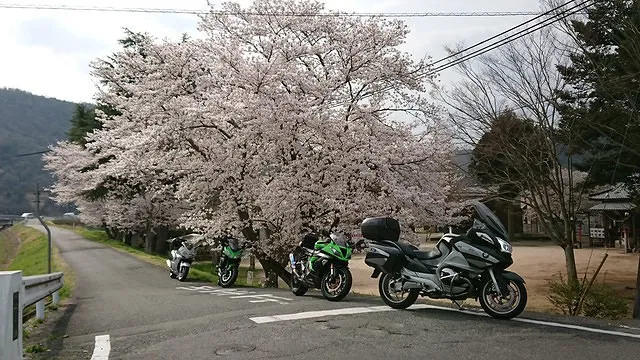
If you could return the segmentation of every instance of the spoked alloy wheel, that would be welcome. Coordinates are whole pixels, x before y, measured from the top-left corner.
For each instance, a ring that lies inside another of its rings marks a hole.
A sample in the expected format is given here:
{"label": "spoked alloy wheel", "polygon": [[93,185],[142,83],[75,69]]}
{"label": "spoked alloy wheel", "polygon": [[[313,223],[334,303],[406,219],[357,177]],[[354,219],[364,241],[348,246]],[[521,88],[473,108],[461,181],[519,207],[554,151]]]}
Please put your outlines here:
{"label": "spoked alloy wheel", "polygon": [[321,282],[321,290],[324,297],[330,301],[338,301],[344,298],[350,291],[352,284],[352,276],[348,268],[344,267],[337,267],[333,270],[335,271],[335,276],[331,277],[331,272],[327,271],[324,275]]}
{"label": "spoked alloy wheel", "polygon": [[514,281],[509,279],[505,279],[506,283],[507,295],[503,297],[495,288],[493,283],[490,279],[484,283],[479,300],[484,311],[494,318],[499,319],[510,319],[519,315],[525,308],[527,301],[527,292],[524,284],[518,281]]}
{"label": "spoked alloy wheel", "polygon": [[389,306],[395,309],[405,309],[415,303],[419,295],[419,290],[417,289],[402,290],[402,281],[399,274],[386,274],[382,274],[382,275],[379,281],[379,292],[384,302]]}
{"label": "spoked alloy wheel", "polygon": [[221,269],[219,272],[218,285],[224,288],[231,287],[235,282],[238,276],[238,266],[226,266],[225,269]]}

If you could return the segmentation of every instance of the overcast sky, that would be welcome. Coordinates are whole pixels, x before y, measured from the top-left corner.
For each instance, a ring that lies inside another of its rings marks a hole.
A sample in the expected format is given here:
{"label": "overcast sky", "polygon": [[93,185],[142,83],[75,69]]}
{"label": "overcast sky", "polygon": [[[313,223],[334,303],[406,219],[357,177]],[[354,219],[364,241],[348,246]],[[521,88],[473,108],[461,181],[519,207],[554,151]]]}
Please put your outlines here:
{"label": "overcast sky", "polygon": [[[178,38],[184,32],[195,35],[198,17],[193,15],[93,12],[49,10],[24,10],[0,8],[0,50],[0,87],[18,88],[40,95],[77,102],[92,102],[95,91],[94,79],[89,76],[89,62],[93,59],[106,56],[119,48],[117,40],[122,37],[124,27],[162,37]],[[528,19],[524,16],[505,17],[438,17],[404,18],[411,31],[405,50],[419,58],[427,54],[438,60],[446,54],[442,46],[462,41],[471,45]],[[360,12],[460,12],[483,11],[530,11],[539,9],[539,2],[535,0],[357,0],[325,0],[326,8]],[[174,1],[164,0],[111,0],[107,1],[87,0],[35,0],[24,3],[50,5],[131,7],[144,8],[170,8],[204,10],[208,8],[205,0],[192,0]],[[450,69],[441,73],[441,79],[445,84],[456,79],[454,71]],[[2,4],[19,3],[23,0],[0,0]],[[249,5],[253,0],[238,0],[242,5]]]}

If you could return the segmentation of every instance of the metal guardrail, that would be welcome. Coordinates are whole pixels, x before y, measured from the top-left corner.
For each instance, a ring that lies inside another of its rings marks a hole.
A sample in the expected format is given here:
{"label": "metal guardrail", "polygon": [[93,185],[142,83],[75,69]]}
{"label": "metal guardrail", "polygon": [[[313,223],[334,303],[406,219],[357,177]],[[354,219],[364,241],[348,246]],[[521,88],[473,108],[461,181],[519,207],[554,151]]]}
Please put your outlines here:
{"label": "metal guardrail", "polygon": [[36,303],[41,300],[59,290],[63,287],[63,273],[60,272],[48,274],[23,277],[23,284],[25,292],[23,307],[26,307]]}
{"label": "metal guardrail", "polygon": [[59,291],[63,286],[63,279],[64,275],[62,272],[22,277],[22,271],[0,271],[0,322],[4,322],[0,326],[0,359],[23,359],[23,323],[25,319],[24,313],[30,307],[35,304],[35,314],[38,319],[45,319],[45,302],[50,298],[52,304],[58,305],[60,300]]}

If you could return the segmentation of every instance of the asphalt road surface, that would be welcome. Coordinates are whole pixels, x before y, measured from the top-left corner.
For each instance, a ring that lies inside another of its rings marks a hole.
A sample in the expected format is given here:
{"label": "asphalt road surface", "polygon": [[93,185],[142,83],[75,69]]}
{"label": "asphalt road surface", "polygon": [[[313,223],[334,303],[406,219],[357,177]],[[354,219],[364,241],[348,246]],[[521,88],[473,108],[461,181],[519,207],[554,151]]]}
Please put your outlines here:
{"label": "asphalt road surface", "polygon": [[[563,327],[567,323],[528,321],[524,315],[517,321],[497,321],[481,314],[434,308],[419,300],[414,309],[401,311],[391,310],[378,298],[350,295],[339,303],[328,302],[315,290],[302,297],[295,297],[289,290],[244,288],[221,289],[211,284],[178,281],[169,278],[167,270],[138,260],[133,257],[84,239],[70,231],[52,227],[53,238],[67,262],[76,270],[77,282],[74,298],[55,326],[57,333],[66,335],[60,345],[47,354],[47,358],[60,359],[120,359],[208,359],[212,358],[245,359],[397,359],[429,358],[445,360],[478,358],[505,359],[640,359],[640,329],[611,327],[599,322],[590,322],[589,328]],[[42,227],[32,222],[31,226],[44,232]]]}

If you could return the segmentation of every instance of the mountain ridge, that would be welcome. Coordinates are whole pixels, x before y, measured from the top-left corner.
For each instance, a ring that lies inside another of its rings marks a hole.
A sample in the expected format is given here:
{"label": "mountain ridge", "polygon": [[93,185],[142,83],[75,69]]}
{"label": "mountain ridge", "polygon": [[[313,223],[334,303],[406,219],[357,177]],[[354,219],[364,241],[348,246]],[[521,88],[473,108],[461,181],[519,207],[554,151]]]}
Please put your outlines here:
{"label": "mountain ridge", "polygon": [[[28,193],[33,193],[37,185],[42,189],[52,185],[52,175],[44,170],[40,152],[46,151],[50,145],[54,144],[58,141],[66,139],[73,113],[77,104],[72,102],[35,94],[21,89],[2,87],[0,91],[0,214],[19,214],[23,212],[34,212],[27,198]],[[49,200],[43,204],[41,210],[45,214],[53,215],[68,210],[69,207],[57,207]]]}

